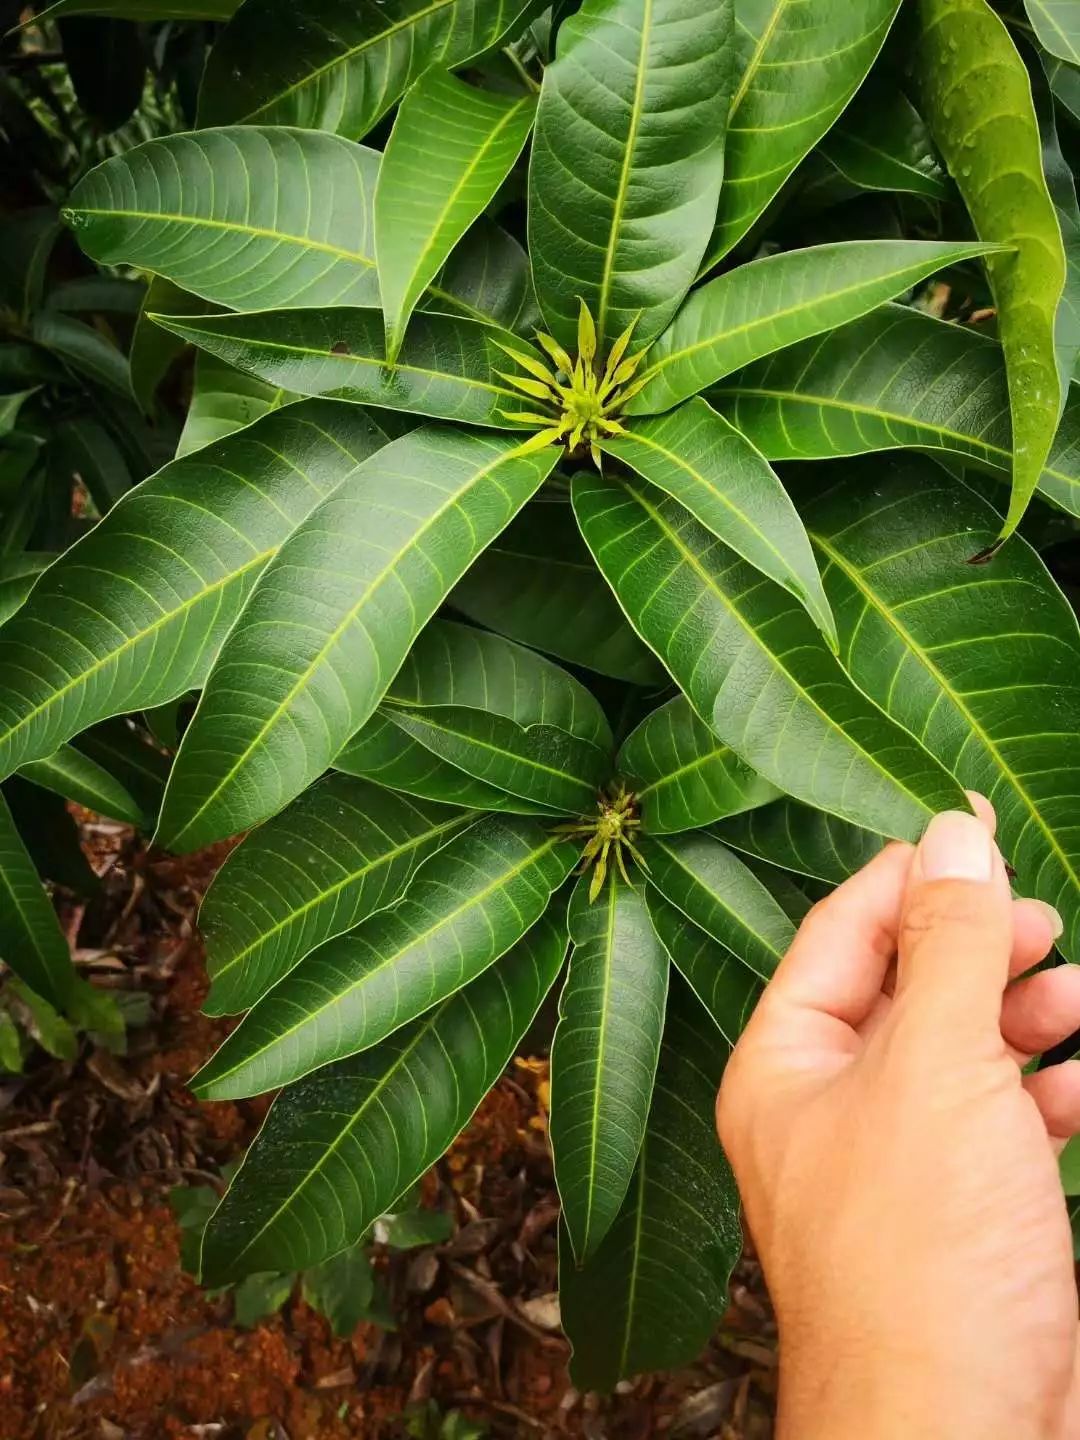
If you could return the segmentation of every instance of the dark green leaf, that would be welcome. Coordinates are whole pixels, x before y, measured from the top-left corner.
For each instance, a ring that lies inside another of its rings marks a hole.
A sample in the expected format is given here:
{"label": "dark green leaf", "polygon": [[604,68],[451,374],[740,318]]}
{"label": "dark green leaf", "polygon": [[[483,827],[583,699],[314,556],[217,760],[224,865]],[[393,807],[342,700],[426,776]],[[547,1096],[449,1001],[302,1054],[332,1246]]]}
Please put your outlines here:
{"label": "dark green leaf", "polygon": [[701,718],[755,770],[787,792],[860,823],[914,840],[937,809],[966,806],[961,789],[918,742],[893,723],[848,680],[803,609],[782,589],[758,574],[700,527],[677,503],[641,484],[583,472],[574,479],[574,506],[587,543],[634,624],[664,660]]}
{"label": "dark green leaf", "polygon": [[663,1027],[668,983],[668,956],[655,936],[642,893],[613,871],[596,901],[589,902],[590,872],[580,877],[570,900],[569,927],[572,948],[568,974],[560,997],[559,1020],[552,1047],[550,1133],[563,1219],[578,1264],[591,1259],[613,1223],[624,1200],[645,1134]]}
{"label": "dark green leaf", "polygon": [[141,281],[100,274],[63,281],[53,287],[45,298],[45,308],[56,311],[80,313],[103,313],[137,317],[148,289]]}
{"label": "dark green leaf", "polygon": [[17,831],[7,803],[0,795],[0,959],[36,994],[60,1010],[66,1003],[75,979],[68,944],[61,930],[52,906]]}
{"label": "dark green leaf", "polygon": [[[1066,270],[1061,233],[1043,173],[1040,141],[1028,74],[1005,26],[985,0],[920,0],[921,33],[916,51],[924,113],[981,238],[1012,247],[1009,252],[989,256],[987,262],[1008,373],[1013,443],[1013,488],[1003,534],[1010,534],[1021,518],[1037,484],[1053,440],[1076,350],[1063,353],[1056,323]],[[993,86],[993,124],[988,124],[988,84]]]}
{"label": "dark green leaf", "polygon": [[731,85],[733,0],[590,0],[560,28],[557,58],[545,70],[530,173],[529,235],[538,295],[548,328],[565,345],[574,347],[580,298],[594,315],[601,355],[637,316],[634,346],[648,344],[665,328],[693,280],[713,226],[723,170],[724,135]]}
{"label": "dark green leaf", "polygon": [[420,1019],[374,1048],[306,1078],[280,1096],[206,1233],[202,1257],[202,1282],[216,1285],[275,1263],[303,1269],[351,1245],[426,1171],[459,1132],[505,1066],[562,966],[566,945],[564,930],[546,916],[495,966]]}
{"label": "dark green leaf", "polygon": [[63,362],[79,375],[125,399],[131,399],[131,382],[127,361],[120,350],[91,325],[66,314],[41,311],[34,318],[31,332],[35,342]]}
{"label": "dark green leaf", "polygon": [[37,23],[63,16],[84,15],[107,16],[115,18],[150,23],[169,20],[228,20],[236,9],[239,0],[57,0],[54,4],[38,13]]}
{"label": "dark green leaf", "polygon": [[825,245],[773,255],[732,270],[694,291],[671,324],[650,351],[639,377],[646,383],[628,405],[630,413],[649,414],[667,410],[735,370],[769,353],[857,318],[949,264],[987,251],[987,245],[905,240],[868,240]]}
{"label": "dark green leaf", "polygon": [[418,80],[402,101],[380,170],[374,205],[375,241],[388,361],[396,359],[413,309],[469,226],[485,209],[515,163],[531,129],[537,101],[530,95],[519,97],[477,90],[443,71],[433,70]]}
{"label": "dark green leaf", "polygon": [[468,983],[508,950],[540,917],[577,858],[576,846],[523,817],[487,817],[456,837],[424,862],[403,898],[393,909],[376,913],[347,935],[328,941],[297,964],[248,1014],[191,1083],[198,1093],[214,1100],[256,1094],[292,1081],[328,1063],[369,1048]]}
{"label": "dark green leaf", "polygon": [[[265,572],[219,654],[177,758],[164,803],[159,832],[162,843],[191,850],[271,816],[330,765],[347,740],[370,718],[420,630],[473,560],[544,481],[559,453],[553,450],[528,454],[514,439],[427,427],[392,442],[344,482],[297,527]],[[317,609],[311,605],[315,576],[319,576]]]}
{"label": "dark green leaf", "polygon": [[8,774],[29,760],[47,758],[64,742],[102,718],[162,703],[200,684],[259,571],[316,503],[384,441],[381,433],[360,409],[310,401],[267,416],[248,430],[172,464],[133,491],[40,578],[27,604],[0,632],[0,774]]}
{"label": "dark green leaf", "polygon": [[60,471],[77,476],[85,486],[99,515],[104,515],[131,487],[134,482],[124,453],[111,434],[93,415],[80,415],[63,420],[52,429],[50,440],[50,462]]}
{"label": "dark green leaf", "polygon": [[18,552],[11,555],[0,555],[0,626],[6,621],[21,607],[38,576],[56,557],[50,553],[32,552]]}
{"label": "dark green leaf", "polygon": [[524,334],[533,332],[540,319],[533,289],[529,259],[522,247],[512,236],[488,219],[481,217],[456,247],[431,288],[427,308],[458,313]]}
{"label": "dark green leaf", "polygon": [[713,827],[713,833],[727,845],[776,866],[834,884],[839,884],[866,864],[886,843],[883,836],[791,799],[781,799],[754,811],[727,819]]}
{"label": "dark green leaf", "polygon": [[320,781],[280,814],[259,828],[229,855],[210,887],[200,913],[212,990],[203,1008],[210,1014],[230,1013],[249,1007],[312,949],[398,900],[419,864],[442,845],[470,818],[465,813],[391,794],[367,782],[342,774]]}
{"label": "dark green leaf", "polygon": [[677,976],[673,976],[651,1113],[639,1162],[622,1210],[594,1259],[582,1271],[575,1268],[565,1232],[560,1236],[560,1294],[563,1325],[572,1344],[571,1379],[581,1390],[610,1390],[619,1380],[649,1369],[677,1369],[695,1360],[727,1305],[727,1281],[743,1246],[734,1178],[716,1140],[713,1117],[716,1094],[727,1053],[704,1009]]}
{"label": "dark green leaf", "polygon": [[295,1274],[279,1274],[270,1272],[254,1274],[246,1277],[237,1285],[233,1293],[234,1307],[234,1323],[240,1328],[252,1328],[269,1315],[277,1313],[289,1298],[296,1282]]}
{"label": "dark green leaf", "polygon": [[735,1045],[763,989],[762,982],[725,947],[695,924],[651,886],[645,890],[648,909],[656,934],[671,960],[695,992],[729,1045]]}
{"label": "dark green leaf", "polygon": [[645,829],[651,833],[671,833],[699,828],[721,818],[762,805],[777,797],[778,790],[748,767],[700,721],[686,697],[679,695],[647,716],[625,740],[617,757],[617,768],[636,795]]}
{"label": "dark green leaf", "polygon": [[912,457],[866,466],[850,465],[829,489],[809,500],[806,515],[838,621],[843,662],[855,681],[955,773],[964,786],[987,794],[998,812],[998,843],[1017,873],[1018,889],[1056,905],[1066,925],[1060,948],[1070,959],[1080,959],[1080,844],[1071,795],[1080,792],[1080,763],[1074,739],[1080,728],[1080,635],[1072,610],[1026,542],[1015,537],[988,569],[968,564],[971,552],[992,539],[998,515],[987,503],[925,461]]}
{"label": "dark green leaf", "polygon": [[56,17],[68,74],[80,107],[103,131],[114,131],[130,119],[140,103],[146,77],[146,64],[139,30],[130,20],[72,15]]}
{"label": "dark green leaf", "polygon": [[375,1282],[371,1258],[366,1247],[356,1244],[304,1272],[302,1291],[305,1301],[329,1321],[332,1333],[341,1338],[348,1338],[362,1321],[370,1318],[375,1292]]}
{"label": "dark green leaf", "polygon": [[145,412],[152,412],[156,394],[174,362],[185,348],[184,342],[177,336],[161,327],[149,316],[157,314],[205,314],[211,308],[207,300],[184,290],[158,275],[153,275],[146,290],[133,333],[129,353],[129,364],[132,388],[136,399]]}
{"label": "dark green leaf", "polygon": [[666,415],[636,422],[625,437],[603,441],[600,448],[634,469],[641,476],[676,499],[708,529],[750,563],[793,593],[834,646],[835,628],[810,544],[794,506],[766,460],[745,438],[703,400],[698,397]]}
{"label": "dark green leaf", "polygon": [[925,122],[901,90],[867,86],[821,143],[821,151],[846,178],[861,188],[909,193],[940,201],[948,199],[952,193],[948,179],[937,156]]}
{"label": "dark green leaf", "polygon": [[64,745],[50,757],[24,765],[18,772],[23,778],[110,819],[137,826],[146,823],[144,812],[122,783],[94,760],[69,745]]}
{"label": "dark green leaf", "polygon": [[263,415],[296,398],[292,393],[271,385],[228,364],[211,353],[200,351],[196,358],[191,401],[177,448],[177,457],[191,453],[252,423]]}
{"label": "dark green leaf", "polygon": [[[0,298],[24,322],[29,320],[41,303],[50,256],[62,228],[57,210],[50,206],[32,206],[13,215],[5,215],[0,226],[4,262],[0,269]],[[3,379],[11,378],[4,372]]]}

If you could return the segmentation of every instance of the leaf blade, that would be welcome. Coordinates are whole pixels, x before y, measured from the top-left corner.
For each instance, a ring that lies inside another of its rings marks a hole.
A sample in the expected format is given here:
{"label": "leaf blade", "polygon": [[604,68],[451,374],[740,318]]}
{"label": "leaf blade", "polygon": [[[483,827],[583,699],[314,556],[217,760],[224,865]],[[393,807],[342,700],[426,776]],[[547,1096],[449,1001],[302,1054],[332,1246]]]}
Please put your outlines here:
{"label": "leaf blade", "polygon": [[58,1010],[63,1010],[77,981],[68,946],[55,913],[21,838],[4,797],[0,794],[0,959],[34,992]]}

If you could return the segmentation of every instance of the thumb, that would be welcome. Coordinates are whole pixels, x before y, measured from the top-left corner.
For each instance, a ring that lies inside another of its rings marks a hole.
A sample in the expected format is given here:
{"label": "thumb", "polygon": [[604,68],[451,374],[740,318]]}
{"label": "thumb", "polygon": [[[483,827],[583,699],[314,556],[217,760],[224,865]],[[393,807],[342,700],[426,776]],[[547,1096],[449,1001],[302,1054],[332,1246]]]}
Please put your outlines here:
{"label": "thumb", "polygon": [[952,1046],[966,1036],[976,1039],[999,1034],[1002,996],[1008,980],[1013,924],[1010,889],[1004,863],[988,829],[975,815],[950,810],[934,816],[917,848],[902,909],[898,942],[897,999],[903,999],[903,1011],[917,1015],[921,1024],[940,1033]]}

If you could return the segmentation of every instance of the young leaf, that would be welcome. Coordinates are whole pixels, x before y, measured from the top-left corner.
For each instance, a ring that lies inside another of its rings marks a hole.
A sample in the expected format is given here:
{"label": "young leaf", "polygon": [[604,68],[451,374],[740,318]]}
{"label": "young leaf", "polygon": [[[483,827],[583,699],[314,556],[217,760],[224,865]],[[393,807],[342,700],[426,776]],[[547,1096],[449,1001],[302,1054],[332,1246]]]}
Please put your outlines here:
{"label": "young leaf", "polygon": [[310,401],[267,416],[249,429],[170,465],[135,489],[40,578],[30,599],[0,633],[0,775],[7,775],[28,761],[49,757],[64,742],[102,718],[163,703],[201,684],[260,569],[321,498],[354,471],[386,438],[360,409]]}
{"label": "young leaf", "polygon": [[632,622],[665,663],[701,717],[757,772],[794,796],[902,838],[916,839],[936,809],[967,807],[961,788],[917,741],[893,723],[852,685],[801,607],[785,591],[759,575],[706,532],[679,504],[642,484],[581,471],[574,479],[573,503],[587,543]]}
{"label": "young leaf", "polygon": [[594,1254],[620,1211],[638,1157],[649,1112],[664,1020],[669,971],[668,956],[655,936],[642,893],[613,871],[595,903],[589,900],[590,873],[580,876],[571,898],[568,921],[572,948],[568,974],[561,995],[551,1059],[551,1142],[564,1222],[579,1266]]}
{"label": "young leaf", "polygon": [[210,54],[199,100],[199,126],[230,123],[299,126],[307,130],[330,130],[359,140],[421,75],[434,64],[452,70],[491,48],[505,35],[514,35],[527,0],[291,0],[286,6],[271,0],[248,0],[225,29]]}
{"label": "young leaf", "polygon": [[648,1369],[679,1368],[697,1357],[727,1304],[727,1281],[743,1246],[738,1199],[730,1168],[716,1140],[713,1117],[716,1095],[727,1051],[702,1006],[677,975],[673,975],[652,1106],[639,1162],[623,1207],[595,1257],[582,1270],[576,1268],[564,1230],[560,1237],[560,1294],[563,1325],[573,1346],[570,1377],[580,1389],[610,1390],[618,1380]]}
{"label": "young leaf", "polygon": [[546,915],[495,966],[417,1021],[366,1052],[315,1073],[280,1096],[204,1235],[201,1271],[203,1284],[217,1285],[275,1264],[297,1269],[313,1265],[356,1242],[436,1160],[467,1122],[510,1058],[562,966],[566,947],[565,930]]}
{"label": "young leaf", "polygon": [[714,222],[723,168],[724,135],[731,84],[732,0],[588,0],[559,28],[557,58],[545,69],[530,173],[529,234],[537,289],[548,330],[567,346],[575,348],[579,300],[584,300],[596,322],[601,356],[637,316],[634,345],[645,346],[663,330],[691,284]]}
{"label": "young leaf", "polygon": [[587,669],[644,686],[664,684],[664,670],[631,629],[588,552],[568,504],[539,502],[529,505],[481,555],[451,593],[450,602],[455,609],[480,624],[487,625],[520,642]]}
{"label": "young leaf", "polygon": [[[945,451],[1007,477],[1012,463],[1008,394],[1000,344],[966,326],[946,323],[909,308],[890,304],[832,333],[781,352],[725,380],[710,393],[710,397],[766,456],[773,460],[824,459],[900,447]],[[1080,517],[1080,394],[1071,396],[1039,482],[1039,491],[1069,512]]]}
{"label": "young leaf", "polygon": [[986,793],[997,809],[999,844],[1016,871],[1018,889],[1054,904],[1066,924],[1060,947],[1069,959],[1080,959],[1080,849],[1071,794],[1080,792],[1075,736],[1080,730],[1080,634],[1074,614],[1027,543],[1016,537],[987,570],[965,564],[973,549],[993,538],[997,513],[969,490],[917,458],[903,458],[872,466],[852,465],[806,507],[809,528],[824,565],[825,582],[837,615],[843,662],[857,684],[926,744],[966,787]]}
{"label": "young leaf", "polygon": [[380,169],[374,204],[374,235],[386,337],[385,351],[388,362],[394,362],[414,307],[466,230],[486,208],[518,158],[531,128],[537,100],[531,95],[518,97],[477,90],[443,71],[432,70],[418,80],[402,100]]}
{"label": "young leaf", "polygon": [[897,240],[869,240],[825,245],[768,256],[728,272],[693,292],[670,326],[651,349],[639,377],[644,387],[630,400],[627,410],[634,414],[652,414],[667,410],[757,358],[852,320],[887,301],[948,264],[988,251],[983,244]]}
{"label": "young leaf", "polygon": [[[920,0],[921,31],[916,53],[924,113],[981,238],[1010,246],[1009,252],[989,256],[987,262],[1008,375],[1013,441],[1012,493],[1002,535],[1012,534],[1025,510],[1042,471],[1056,430],[1076,352],[1063,353],[1056,323],[1067,270],[1061,232],[1043,173],[1040,140],[1027,71],[1004,25],[985,0]],[[987,123],[987,84],[994,88],[993,125]]]}
{"label": "young leaf", "polygon": [[899,0],[863,0],[815,5],[810,11],[802,0],[738,0],[737,17],[744,67],[736,82],[729,116],[726,170],[715,229],[704,268],[710,268],[743,237],[798,164],[829,129],[859,87],[882,46],[899,5]]}
{"label": "young leaf", "polygon": [[17,830],[6,801],[0,794],[0,959],[35,993],[57,1009],[64,1009],[76,978],[68,945],[49,899]]}
{"label": "young leaf", "polygon": [[712,832],[726,845],[778,867],[833,884],[839,884],[864,866],[886,843],[883,836],[790,798],[783,798],[763,807],[722,821],[712,827]]}
{"label": "young leaf", "polygon": [[312,949],[398,900],[418,866],[475,817],[468,813],[391,794],[367,782],[340,773],[321,780],[285,810],[255,831],[229,855],[208,891],[199,914],[212,988],[203,1010],[211,1014],[233,1013],[250,1007]]}
{"label": "young leaf", "polygon": [[342,307],[338,308],[282,310],[188,318],[160,317],[160,324],[228,363],[271,385],[300,394],[331,397],[469,424],[520,430],[520,425],[503,414],[522,410],[522,396],[495,373],[511,365],[499,342],[528,351],[522,340],[487,325],[454,316],[424,312],[416,313],[395,362],[385,360],[382,312],[372,308]]}
{"label": "young leaf", "polygon": [[577,859],[577,847],[524,817],[487,817],[451,840],[424,863],[399,905],[373,916],[348,934],[329,941],[298,963],[248,1014],[191,1083],[206,1098],[221,1099],[256,1094],[290,1082],[327,1063],[367,1049],[472,980],[514,944],[538,920]]}
{"label": "young leaf", "polygon": [[754,566],[795,595],[833,646],[836,642],[835,626],[803,525],[783,486],[761,453],[703,400],[696,398],[665,415],[636,422],[624,437],[601,441],[600,448],[631,467],[646,480],[674,497],[714,534]]}
{"label": "young leaf", "polygon": [[[160,820],[160,840],[174,848],[192,849],[266,819],[297,795],[331,763],[349,737],[370,718],[420,630],[473,560],[541,485],[557,459],[557,451],[523,454],[514,439],[427,427],[390,443],[301,522],[268,568],[221,649],[175,763]],[[318,607],[312,607],[312,585],[318,575]]]}
{"label": "young leaf", "polygon": [[643,836],[639,847],[648,866],[648,881],[668,900],[746,965],[755,975],[768,980],[794,937],[794,926],[775,900],[739,857],[708,834],[697,833],[675,836]]}
{"label": "young leaf", "polygon": [[655,932],[670,959],[694,991],[729,1045],[735,1045],[763,990],[762,982],[724,946],[696,925],[651,885],[646,887],[646,903]]}
{"label": "young leaf", "polygon": [[700,721],[686,697],[681,694],[649,714],[625,740],[617,756],[617,770],[635,793],[645,830],[653,835],[696,829],[726,816],[768,803],[779,795],[775,787],[748,767]]}

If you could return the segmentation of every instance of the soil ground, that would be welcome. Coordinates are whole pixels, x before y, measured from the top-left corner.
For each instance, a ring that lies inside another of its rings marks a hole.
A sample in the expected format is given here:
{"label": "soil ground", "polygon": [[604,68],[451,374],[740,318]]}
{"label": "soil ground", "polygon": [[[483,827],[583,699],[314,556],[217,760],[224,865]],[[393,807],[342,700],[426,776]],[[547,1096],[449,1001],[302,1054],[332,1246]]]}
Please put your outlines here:
{"label": "soil ground", "polygon": [[184,1086],[230,1024],[198,1013],[206,982],[195,920],[199,899],[223,854],[222,848],[180,861],[147,851],[131,832],[81,817],[84,847],[103,882],[100,896],[88,905],[57,897],[81,972],[98,985],[151,997],[146,1023],[130,1032],[127,1055],[115,1056],[86,1042],[73,1063],[36,1055],[24,1076],[0,1079],[0,1440],[385,1440],[409,1434],[407,1417],[432,1400],[443,1416],[457,1410],[493,1437],[713,1437],[717,1440],[765,1440],[772,1432],[776,1332],[755,1264],[744,1259],[733,1286],[731,1308],[702,1358],[682,1373],[626,1382],[612,1398],[578,1394],[570,1385],[555,1292],[557,1203],[546,1136],[547,1063],[543,1056],[516,1060],[452,1149],[424,1180],[424,1203],[452,1214],[455,1229],[447,1243],[407,1252],[380,1252],[378,1262],[392,1298],[397,1329],[361,1325],[348,1340],[334,1339],[326,1321],[294,1293],[281,1312],[247,1330],[233,1324],[231,1296],[204,1294],[180,1268],[180,1231],[167,1197],[173,1185],[220,1184],[220,1166],[237,1157],[265,1114],[266,1102],[201,1104]]}

